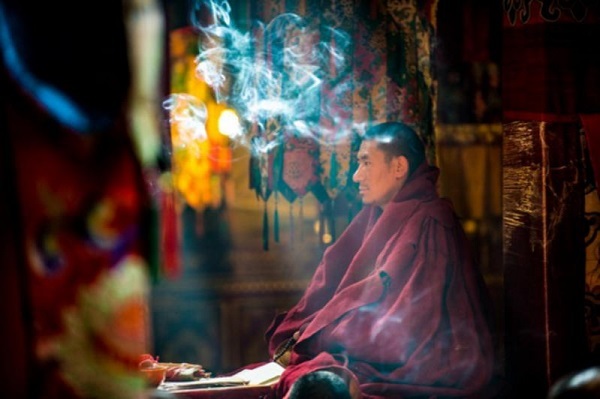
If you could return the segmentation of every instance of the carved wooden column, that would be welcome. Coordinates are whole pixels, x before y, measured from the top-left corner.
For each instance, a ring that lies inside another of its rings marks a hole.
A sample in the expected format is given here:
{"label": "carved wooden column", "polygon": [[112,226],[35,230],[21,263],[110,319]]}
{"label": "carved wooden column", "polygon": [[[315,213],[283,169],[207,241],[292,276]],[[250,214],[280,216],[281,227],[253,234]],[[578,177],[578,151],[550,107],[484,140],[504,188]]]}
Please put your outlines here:
{"label": "carved wooden column", "polygon": [[583,223],[584,201],[580,125],[577,113],[593,111],[598,105],[587,95],[598,88],[590,83],[598,79],[598,44],[591,44],[591,37],[600,37],[600,30],[596,21],[597,11],[581,2],[556,2],[552,0],[504,1],[503,56],[502,62],[504,123],[503,154],[504,277],[506,305],[506,360],[507,376],[514,395],[527,393],[531,397],[544,397],[550,385],[564,374],[584,367],[587,355],[584,318],[585,227]]}

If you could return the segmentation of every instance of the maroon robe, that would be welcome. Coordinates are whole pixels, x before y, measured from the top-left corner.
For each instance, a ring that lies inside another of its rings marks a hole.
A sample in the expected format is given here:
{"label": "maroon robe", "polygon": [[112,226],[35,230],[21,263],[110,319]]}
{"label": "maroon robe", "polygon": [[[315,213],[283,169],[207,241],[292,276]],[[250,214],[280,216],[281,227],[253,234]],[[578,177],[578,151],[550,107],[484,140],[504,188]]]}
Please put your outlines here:
{"label": "maroon robe", "polygon": [[425,165],[419,167],[382,213],[379,207],[365,206],[337,241],[325,253],[308,288],[297,305],[275,319],[266,334],[271,354],[298,329],[302,332],[293,350],[290,363],[275,389],[281,397],[301,375],[319,369],[335,367],[345,370],[358,383],[365,398],[387,398],[454,396],[460,397],[477,395],[491,378],[494,360],[488,297],[481,277],[468,251],[466,237],[450,203],[438,197],[436,186],[439,171],[436,167]]}

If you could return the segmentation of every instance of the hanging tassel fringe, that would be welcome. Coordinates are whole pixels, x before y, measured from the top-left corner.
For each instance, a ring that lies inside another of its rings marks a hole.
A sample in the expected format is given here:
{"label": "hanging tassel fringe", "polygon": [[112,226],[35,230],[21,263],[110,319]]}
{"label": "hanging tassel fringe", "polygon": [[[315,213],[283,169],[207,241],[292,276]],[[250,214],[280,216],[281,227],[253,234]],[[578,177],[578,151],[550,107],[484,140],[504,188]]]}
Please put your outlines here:
{"label": "hanging tassel fringe", "polygon": [[160,218],[162,219],[160,223],[161,228],[160,235],[160,245],[161,255],[159,260],[162,266],[162,270],[167,277],[171,279],[179,277],[181,272],[180,245],[181,238],[179,222],[180,216],[177,211],[175,199],[175,193],[171,191],[161,193],[161,201]]}
{"label": "hanging tassel fringe", "polygon": [[319,237],[319,241],[321,245],[324,245],[326,240],[325,237],[327,233],[327,229],[325,217],[325,209],[324,211],[325,206],[321,204],[319,210],[319,226],[318,230]]}
{"label": "hanging tassel fringe", "polygon": [[331,242],[335,242],[336,240],[335,217],[335,199],[332,198],[329,210],[329,220],[330,230],[329,228],[330,234],[332,239]]}
{"label": "hanging tassel fringe", "polygon": [[336,188],[338,184],[337,180],[338,172],[338,163],[336,157],[335,151],[333,151],[331,155],[330,162],[330,188],[332,189]]}
{"label": "hanging tassel fringe", "polygon": [[279,243],[279,223],[278,202],[278,197],[276,192],[275,198],[275,202],[274,221],[274,242]]}
{"label": "hanging tassel fringe", "polygon": [[303,209],[303,202],[302,198],[299,198],[299,218],[300,240],[303,241],[304,239],[304,231],[303,224],[304,226]]}
{"label": "hanging tassel fringe", "polygon": [[263,230],[262,234],[263,244],[263,250],[268,251],[269,249],[269,235],[268,218],[267,205],[267,201],[264,201],[263,223]]}
{"label": "hanging tassel fringe", "polygon": [[293,209],[293,205],[290,201],[289,210],[289,221],[290,241],[290,246],[293,246],[295,241],[294,232],[294,222]]}
{"label": "hanging tassel fringe", "polygon": [[148,216],[145,220],[148,224],[148,255],[147,255],[149,267],[149,272],[152,283],[157,283],[160,278],[161,239],[160,226],[161,221],[160,218],[160,212],[157,204],[153,202],[152,206],[147,210]]}

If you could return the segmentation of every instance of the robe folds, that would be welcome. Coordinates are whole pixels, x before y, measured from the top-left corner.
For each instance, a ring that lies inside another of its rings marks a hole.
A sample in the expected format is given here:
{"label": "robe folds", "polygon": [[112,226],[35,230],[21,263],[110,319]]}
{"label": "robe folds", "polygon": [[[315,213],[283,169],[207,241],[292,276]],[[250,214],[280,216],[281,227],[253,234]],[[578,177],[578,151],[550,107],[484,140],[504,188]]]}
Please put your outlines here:
{"label": "robe folds", "polygon": [[284,396],[295,380],[306,373],[320,369],[339,369],[358,384],[364,398],[447,397],[476,397],[491,379],[494,363],[490,302],[482,277],[469,252],[467,239],[449,201],[438,197],[436,185],[439,174],[438,168],[424,164],[417,169],[385,209],[365,205],[337,241],[327,249],[304,295],[294,307],[274,319],[266,334],[271,356],[280,345],[297,331],[302,331],[291,353],[291,360],[275,388],[277,397]]}

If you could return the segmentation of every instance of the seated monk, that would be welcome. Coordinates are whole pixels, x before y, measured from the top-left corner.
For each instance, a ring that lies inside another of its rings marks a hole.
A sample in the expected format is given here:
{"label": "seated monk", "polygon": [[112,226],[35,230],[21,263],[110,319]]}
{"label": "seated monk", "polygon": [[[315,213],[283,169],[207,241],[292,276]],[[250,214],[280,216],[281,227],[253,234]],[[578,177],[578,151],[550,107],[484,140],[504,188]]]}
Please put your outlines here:
{"label": "seated monk", "polygon": [[[439,197],[436,188],[439,169],[427,163],[423,144],[412,128],[397,122],[388,122],[372,126],[365,134],[358,153],[358,167],[352,179],[358,184],[364,207],[336,242],[327,249],[304,295],[294,307],[275,318],[266,333],[271,357],[286,367],[273,392],[277,398],[336,397],[322,392],[338,388],[340,379],[347,385],[340,398],[348,394],[353,398],[456,397],[478,397],[491,379],[494,364],[490,304],[482,277],[469,254],[467,239],[450,203]],[[321,394],[310,396],[311,389]]]}
{"label": "seated monk", "polygon": [[350,389],[346,381],[336,373],[328,370],[318,370],[306,374],[297,379],[294,383],[290,392],[287,396],[288,399],[351,399]]}

